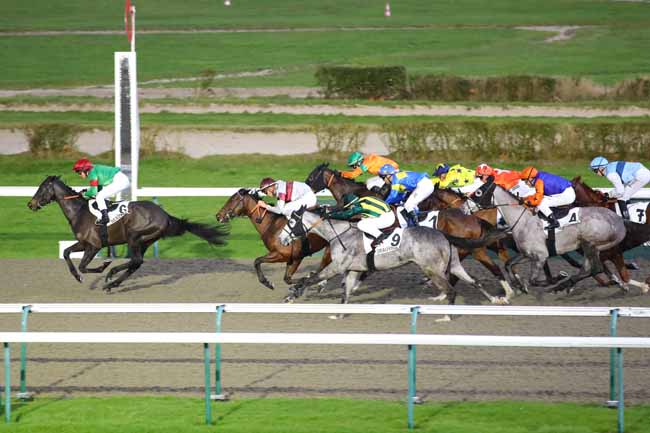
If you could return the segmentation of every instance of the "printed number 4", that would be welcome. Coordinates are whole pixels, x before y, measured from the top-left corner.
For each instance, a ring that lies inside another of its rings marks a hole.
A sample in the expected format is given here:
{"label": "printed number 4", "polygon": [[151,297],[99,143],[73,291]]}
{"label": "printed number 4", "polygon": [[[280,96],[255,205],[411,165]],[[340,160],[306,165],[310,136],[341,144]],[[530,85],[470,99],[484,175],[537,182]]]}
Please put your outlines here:
{"label": "printed number 4", "polygon": [[397,233],[393,235],[391,239],[391,246],[395,247],[396,246],[400,243],[400,234],[397,234]]}

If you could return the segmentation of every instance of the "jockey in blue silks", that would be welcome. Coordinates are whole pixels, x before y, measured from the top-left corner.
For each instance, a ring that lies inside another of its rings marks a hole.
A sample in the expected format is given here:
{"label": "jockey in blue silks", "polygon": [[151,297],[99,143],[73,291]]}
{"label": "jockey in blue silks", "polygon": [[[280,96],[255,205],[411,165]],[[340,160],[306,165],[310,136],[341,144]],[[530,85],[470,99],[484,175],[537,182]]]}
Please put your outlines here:
{"label": "jockey in blue silks", "polygon": [[650,171],[643,164],[636,162],[614,161],[610,162],[602,156],[598,156],[591,161],[590,166],[591,170],[599,176],[605,176],[611,181],[615,188],[609,195],[618,199],[618,204],[624,219],[629,220],[629,213],[627,207],[628,202],[635,193],[650,182]]}
{"label": "jockey in blue silks", "polygon": [[427,173],[414,172],[410,171],[398,171],[391,164],[386,164],[380,168],[378,175],[387,183],[391,185],[391,189],[389,194],[385,201],[387,204],[396,205],[404,201],[404,199],[410,192],[410,195],[404,203],[405,218],[415,225],[417,224],[418,205],[433,193],[434,189],[434,185],[429,177]]}

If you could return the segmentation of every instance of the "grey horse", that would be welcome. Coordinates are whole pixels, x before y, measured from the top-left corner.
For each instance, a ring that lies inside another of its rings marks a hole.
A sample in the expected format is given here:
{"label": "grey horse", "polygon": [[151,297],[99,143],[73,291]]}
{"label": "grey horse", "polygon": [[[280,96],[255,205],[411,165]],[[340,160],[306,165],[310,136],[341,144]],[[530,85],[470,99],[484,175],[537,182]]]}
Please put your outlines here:
{"label": "grey horse", "polygon": [[[299,295],[304,288],[339,274],[344,274],[344,292],[342,303],[347,303],[351,293],[359,287],[362,274],[370,269],[364,247],[363,233],[348,221],[322,219],[318,214],[302,209],[293,213],[279,236],[281,243],[287,245],[296,239],[304,236],[308,233],[316,234],[329,242],[331,249],[332,262],[318,273],[313,274],[294,285],[295,294]],[[489,298],[493,298],[482,286],[465,271],[460,262],[457,249],[441,232],[427,227],[417,226],[405,228],[402,233],[398,249],[388,253],[376,255],[374,259],[375,269],[382,270],[397,267],[411,262],[416,263],[429,278],[435,287],[445,294],[450,304],[455,302],[456,292],[446,279],[449,273],[474,286]],[[459,242],[465,247],[494,242],[501,233],[495,233],[481,240],[468,240],[451,237],[453,242]]]}
{"label": "grey horse", "polygon": [[546,277],[540,280],[540,275],[549,256],[543,222],[528,209],[520,204],[521,199],[493,183],[488,182],[480,190],[480,204],[485,205],[488,201],[499,208],[511,231],[521,255],[511,258],[505,268],[511,273],[514,265],[520,264],[526,261],[531,261],[531,269],[530,284],[538,286],[544,286],[547,291],[558,290],[564,287],[568,290],[580,280],[598,274],[604,270],[598,254],[615,246],[622,241],[626,234],[626,230],[623,219],[609,209],[597,207],[585,207],[580,209],[580,220],[577,224],[568,225],[556,232],[555,248],[558,255],[582,249],[585,257],[582,267],[578,273],[550,283]]}

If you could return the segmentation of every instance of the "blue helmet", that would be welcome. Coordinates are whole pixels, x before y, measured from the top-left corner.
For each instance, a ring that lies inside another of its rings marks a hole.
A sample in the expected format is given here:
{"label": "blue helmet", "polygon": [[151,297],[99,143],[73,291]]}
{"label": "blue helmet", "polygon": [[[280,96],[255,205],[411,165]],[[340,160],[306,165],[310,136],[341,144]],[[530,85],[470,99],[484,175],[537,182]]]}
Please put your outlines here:
{"label": "blue helmet", "polygon": [[445,163],[442,163],[438,164],[433,174],[434,177],[439,177],[440,175],[448,173],[450,169],[449,165]]}
{"label": "blue helmet", "polygon": [[604,167],[609,164],[608,160],[602,156],[597,156],[592,160],[590,164],[590,168],[595,171],[596,170],[600,168]]}
{"label": "blue helmet", "polygon": [[395,174],[397,171],[393,165],[389,164],[385,164],[379,169],[378,174],[380,176],[387,176]]}

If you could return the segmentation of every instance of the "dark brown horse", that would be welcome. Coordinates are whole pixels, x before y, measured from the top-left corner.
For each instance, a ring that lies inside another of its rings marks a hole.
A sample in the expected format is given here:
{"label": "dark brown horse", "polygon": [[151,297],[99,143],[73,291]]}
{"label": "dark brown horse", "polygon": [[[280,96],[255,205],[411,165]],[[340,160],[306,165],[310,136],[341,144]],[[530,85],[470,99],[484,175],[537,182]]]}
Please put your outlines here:
{"label": "dark brown horse", "polygon": [[[118,286],[141,266],[146,249],[160,238],[183,235],[187,231],[214,245],[224,244],[229,229],[224,226],[212,227],[179,219],[168,214],[156,204],[146,201],[138,201],[129,203],[129,211],[127,215],[108,227],[108,245],[127,244],[132,255],[128,263],[112,267],[104,280],[108,283],[102,288],[107,291]],[[28,203],[29,208],[36,211],[54,200],[59,204],[78,242],[64,250],[64,257],[71,273],[77,281],[82,282],[82,277],[77,271],[69,256],[73,252],[84,251],[84,255],[79,265],[79,270],[83,273],[101,273],[110,265],[110,261],[105,261],[102,266],[95,268],[86,267],[102,247],[99,231],[99,226],[95,224],[96,218],[88,209],[88,202],[56,176],[48,176],[41,184],[36,193]],[[117,279],[109,282],[114,274],[124,271]]]}
{"label": "dark brown horse", "polygon": [[232,195],[215,216],[219,222],[228,222],[232,217],[247,216],[253,224],[260,235],[265,246],[269,252],[264,256],[256,258],[254,264],[259,281],[268,288],[274,289],[273,285],[264,275],[261,268],[261,263],[286,263],[284,281],[289,285],[293,284],[292,277],[304,258],[327,247],[322,259],[319,271],[332,262],[327,242],[318,236],[310,234],[307,238],[307,243],[298,240],[287,246],[283,246],[277,237],[288,221],[284,216],[275,214],[257,206],[257,202],[261,199],[257,194],[246,189],[241,189]]}
{"label": "dark brown horse", "polygon": [[314,168],[307,178],[305,183],[311,187],[314,192],[318,192],[325,189],[329,189],[336,201],[338,206],[344,206],[343,195],[350,193],[359,197],[370,196],[384,198],[388,191],[388,188],[368,190],[366,184],[357,182],[353,180],[343,177],[339,172],[328,167],[328,163],[323,163]]}
{"label": "dark brown horse", "polygon": [[[637,269],[636,265],[626,264],[622,258],[622,252],[639,246],[646,242],[650,239],[650,220],[648,212],[650,209],[650,203],[646,208],[646,220],[645,224],[641,224],[628,221],[625,221],[626,231],[626,235],[622,242],[610,250],[601,252],[600,256],[602,261],[610,260],[615,265],[617,270],[624,282],[640,287],[643,293],[647,293],[650,288],[650,276],[644,284],[635,280],[631,280],[628,269]],[[576,194],[576,203],[580,206],[597,206],[606,207],[616,212],[615,204],[617,199],[610,199],[603,193],[597,190],[592,189],[582,181],[580,175],[571,180]],[[609,282],[601,278],[597,278],[600,284],[607,285]],[[611,273],[609,277],[615,277]]]}

